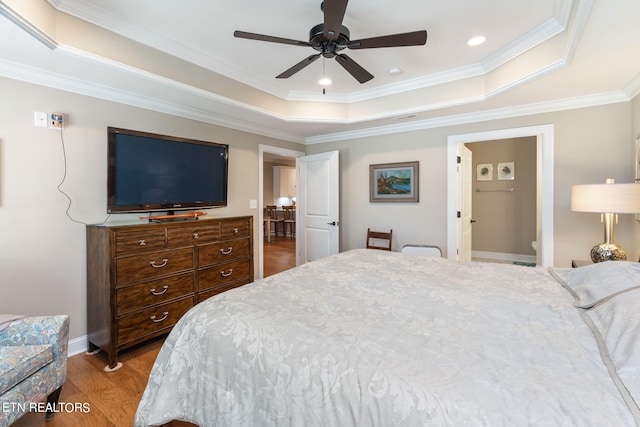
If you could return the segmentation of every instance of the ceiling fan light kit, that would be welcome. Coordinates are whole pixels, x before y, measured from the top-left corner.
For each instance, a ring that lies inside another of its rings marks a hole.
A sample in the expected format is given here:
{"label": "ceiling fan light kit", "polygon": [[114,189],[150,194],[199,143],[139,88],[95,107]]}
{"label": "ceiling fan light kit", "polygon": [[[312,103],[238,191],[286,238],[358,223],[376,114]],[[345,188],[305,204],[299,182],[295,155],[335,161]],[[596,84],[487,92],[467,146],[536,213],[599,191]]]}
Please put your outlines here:
{"label": "ceiling fan light kit", "polygon": [[310,30],[308,42],[241,31],[234,31],[234,37],[284,44],[309,47],[319,52],[309,56],[280,74],[275,78],[288,78],[305,68],[320,57],[329,59],[333,58],[360,83],[365,83],[375,77],[347,55],[339,52],[345,49],[364,49],[407,46],[417,46],[426,44],[427,36],[426,30],[417,31],[350,41],[350,32],[342,23],[347,6],[348,0],[326,0],[320,5],[324,15],[324,22],[315,26]]}

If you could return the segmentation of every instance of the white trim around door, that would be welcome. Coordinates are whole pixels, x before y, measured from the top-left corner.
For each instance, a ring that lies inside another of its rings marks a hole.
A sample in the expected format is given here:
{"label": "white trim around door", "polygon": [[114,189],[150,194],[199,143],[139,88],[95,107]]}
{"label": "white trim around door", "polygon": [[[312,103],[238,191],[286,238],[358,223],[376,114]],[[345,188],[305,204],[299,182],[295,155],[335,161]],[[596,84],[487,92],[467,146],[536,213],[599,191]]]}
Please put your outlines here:
{"label": "white trim around door", "polygon": [[460,240],[458,212],[462,197],[461,190],[460,174],[458,172],[457,157],[461,155],[461,146],[466,143],[533,136],[537,137],[537,162],[538,166],[537,181],[537,219],[538,265],[547,267],[552,266],[554,260],[553,243],[554,225],[553,217],[554,207],[554,124],[543,125],[456,135],[448,136],[447,159],[448,168],[447,185],[447,258],[454,260],[459,259],[458,253]]}

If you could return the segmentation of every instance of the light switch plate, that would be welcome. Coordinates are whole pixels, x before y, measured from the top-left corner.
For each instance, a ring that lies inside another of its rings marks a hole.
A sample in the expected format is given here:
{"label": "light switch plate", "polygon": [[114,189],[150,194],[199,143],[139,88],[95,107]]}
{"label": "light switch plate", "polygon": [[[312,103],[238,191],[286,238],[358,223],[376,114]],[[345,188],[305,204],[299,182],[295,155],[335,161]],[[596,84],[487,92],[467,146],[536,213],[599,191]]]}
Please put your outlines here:
{"label": "light switch plate", "polygon": [[43,112],[34,112],[34,126],[39,127],[44,127],[44,128],[48,127],[47,120],[47,113]]}

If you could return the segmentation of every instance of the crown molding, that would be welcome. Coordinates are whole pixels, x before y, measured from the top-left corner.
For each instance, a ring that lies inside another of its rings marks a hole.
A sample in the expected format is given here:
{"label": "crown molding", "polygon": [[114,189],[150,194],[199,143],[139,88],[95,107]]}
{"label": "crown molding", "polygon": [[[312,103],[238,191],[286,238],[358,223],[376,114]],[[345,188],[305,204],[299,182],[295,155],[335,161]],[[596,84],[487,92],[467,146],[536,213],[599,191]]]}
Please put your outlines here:
{"label": "crown molding", "polygon": [[631,99],[635,98],[636,96],[640,95],[640,73],[639,73],[634,76],[634,78],[624,87],[623,91],[628,98]]}
{"label": "crown molding", "polygon": [[[479,63],[392,84],[342,95],[338,94],[326,95],[321,95],[315,92],[295,91],[290,91],[286,100],[300,101],[350,103],[363,101],[467,79],[482,76],[506,64],[570,28],[572,34],[568,37],[566,58],[570,58],[583,30],[591,10],[593,0],[558,0],[555,7],[554,16],[499,51],[489,56]],[[572,11],[575,5],[575,13],[572,20]]]}
{"label": "crown molding", "polygon": [[208,111],[188,107],[157,98],[150,97],[104,85],[76,78],[72,79],[65,75],[42,70],[37,68],[0,59],[0,76],[87,96],[168,114],[241,131],[293,142],[304,143],[304,138],[294,134],[284,132],[243,120],[217,115],[213,115]]}
{"label": "crown molding", "polygon": [[241,69],[210,53],[203,52],[156,33],[149,32],[115,19],[103,10],[89,3],[84,3],[79,7],[73,7],[63,0],[47,0],[58,10],[146,45],[169,53],[179,58],[288,101],[351,103],[374,99],[460,80],[472,78],[489,72],[505,64],[566,30],[571,15],[570,11],[575,3],[592,3],[593,0],[556,0],[553,16],[512,43],[478,63],[392,84],[345,94],[322,94],[316,91],[287,91],[250,71]]}
{"label": "crown molding", "polygon": [[[0,59],[0,75],[18,80],[151,110],[260,135],[303,144],[314,144],[426,129],[537,114],[623,102],[627,102],[640,93],[640,72],[623,90],[578,97],[470,113],[375,127],[360,130],[320,135],[306,138],[301,136],[276,130],[265,126],[244,120],[214,115],[207,111],[187,107],[156,98],[149,97],[78,79],[71,79],[67,76]],[[168,84],[220,102],[225,102],[236,107],[250,109],[258,113],[265,114],[265,112],[199,89],[151,74],[151,76]],[[483,101],[484,97],[473,97],[450,103],[429,106],[430,110]],[[427,107],[422,106],[414,108],[394,111],[392,115],[400,117],[425,111]],[[369,116],[356,121],[342,122],[349,123],[369,121],[390,117],[386,115]],[[289,122],[303,122],[303,119],[288,119],[267,113],[272,117]],[[61,46],[60,50],[71,52],[74,50]],[[137,75],[141,70],[131,69]]]}
{"label": "crown molding", "polygon": [[20,28],[51,50],[57,49],[57,42],[30,22],[22,17],[22,16],[11,8],[4,2],[0,0],[0,15],[4,16]]}
{"label": "crown molding", "polygon": [[429,129],[495,120],[546,113],[625,102],[629,102],[631,98],[622,91],[616,91],[579,97],[570,98],[503,108],[442,117],[399,124],[374,127],[356,131],[349,131],[305,138],[305,145],[309,145],[346,140]]}

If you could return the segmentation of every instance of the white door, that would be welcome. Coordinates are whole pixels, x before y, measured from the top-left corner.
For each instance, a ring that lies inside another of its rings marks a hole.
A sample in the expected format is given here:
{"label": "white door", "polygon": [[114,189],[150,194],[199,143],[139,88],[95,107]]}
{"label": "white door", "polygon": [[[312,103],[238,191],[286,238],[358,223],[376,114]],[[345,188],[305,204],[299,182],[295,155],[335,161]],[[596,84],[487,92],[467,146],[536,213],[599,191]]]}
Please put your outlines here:
{"label": "white door", "polygon": [[472,255],[472,190],[472,151],[463,145],[462,148],[460,169],[462,188],[460,235],[461,236],[460,249],[460,255],[459,259],[462,261],[471,261]]}
{"label": "white door", "polygon": [[297,249],[297,265],[339,253],[339,151],[324,153],[296,158],[298,173],[298,188],[297,209],[298,219],[296,223]]}

